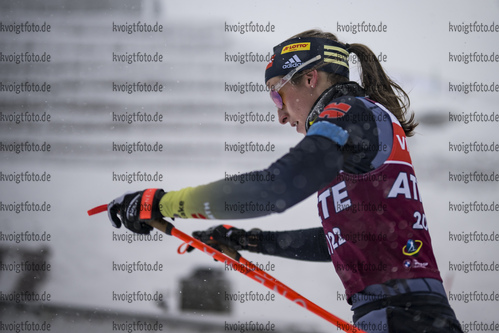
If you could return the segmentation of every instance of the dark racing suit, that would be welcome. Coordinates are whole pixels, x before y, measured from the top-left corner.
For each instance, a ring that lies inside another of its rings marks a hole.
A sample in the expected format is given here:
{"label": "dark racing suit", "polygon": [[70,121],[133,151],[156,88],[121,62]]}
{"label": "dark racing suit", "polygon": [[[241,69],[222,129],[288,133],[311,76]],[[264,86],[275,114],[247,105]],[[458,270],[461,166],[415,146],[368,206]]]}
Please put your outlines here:
{"label": "dark racing suit", "polygon": [[[353,82],[334,85],[323,93],[312,109],[318,116],[305,137],[296,147],[265,170],[255,172],[265,179],[264,175],[274,175],[269,181],[227,183],[223,180],[205,185],[167,193],[161,202],[163,216],[224,219],[249,218],[283,211],[317,192],[318,198],[318,210],[323,226],[319,228],[279,232],[265,232],[257,249],[261,253],[297,259],[319,261],[332,261],[345,288],[348,301],[352,306],[356,326],[370,332],[460,332],[459,324],[447,300],[432,248],[427,221],[403,130],[396,117],[382,106],[364,96],[362,88]],[[226,209],[240,205],[240,210]],[[241,204],[251,200],[251,206]]]}

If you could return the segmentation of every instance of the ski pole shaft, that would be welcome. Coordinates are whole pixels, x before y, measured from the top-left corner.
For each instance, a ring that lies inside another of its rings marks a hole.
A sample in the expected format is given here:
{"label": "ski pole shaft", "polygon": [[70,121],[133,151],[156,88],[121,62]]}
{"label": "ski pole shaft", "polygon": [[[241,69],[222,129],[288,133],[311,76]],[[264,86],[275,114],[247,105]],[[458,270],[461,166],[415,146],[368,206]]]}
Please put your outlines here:
{"label": "ski pole shaft", "polygon": [[[147,222],[153,227],[167,234],[175,237],[183,241],[189,245],[205,253],[211,257],[231,267],[277,293],[328,321],[344,331],[350,333],[365,333],[364,331],[330,313],[299,294],[289,287],[285,285],[250,262],[242,257],[238,261],[230,257],[189,235],[188,235],[177,229],[169,222],[163,220],[155,220]],[[105,205],[102,205],[88,211],[89,216],[105,210]]]}
{"label": "ski pole shaft", "polygon": [[227,265],[231,266],[238,271],[246,275],[259,283],[285,297],[297,304],[327,320],[333,324],[347,332],[362,332],[357,328],[328,312],[314,303],[299,294],[289,287],[280,282],[245,259],[241,257],[241,263],[235,260],[191,236],[186,234],[172,226],[168,221],[153,221],[149,224],[157,229],[173,236],[185,242],[189,245],[198,249],[217,260]]}

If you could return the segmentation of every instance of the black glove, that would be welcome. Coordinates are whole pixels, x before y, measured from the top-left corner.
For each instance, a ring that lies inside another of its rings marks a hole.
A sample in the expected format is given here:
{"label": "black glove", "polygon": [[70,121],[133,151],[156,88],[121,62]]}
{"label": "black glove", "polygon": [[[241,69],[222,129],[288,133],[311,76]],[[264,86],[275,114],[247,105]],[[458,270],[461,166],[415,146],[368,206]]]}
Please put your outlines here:
{"label": "black glove", "polygon": [[136,233],[143,234],[149,234],[153,228],[144,221],[160,219],[163,217],[159,209],[159,201],[165,193],[162,189],[148,189],[147,190],[136,192],[128,192],[110,202],[107,207],[108,216],[113,226],[120,229],[122,223],[127,229],[128,229]]}
{"label": "black glove", "polygon": [[220,244],[230,248],[236,251],[242,250],[246,250],[254,252],[259,252],[259,243],[262,231],[259,229],[251,229],[249,232],[242,229],[235,228],[229,225],[220,225],[209,228],[205,231],[197,231],[193,232],[193,237],[219,250],[218,244]]}

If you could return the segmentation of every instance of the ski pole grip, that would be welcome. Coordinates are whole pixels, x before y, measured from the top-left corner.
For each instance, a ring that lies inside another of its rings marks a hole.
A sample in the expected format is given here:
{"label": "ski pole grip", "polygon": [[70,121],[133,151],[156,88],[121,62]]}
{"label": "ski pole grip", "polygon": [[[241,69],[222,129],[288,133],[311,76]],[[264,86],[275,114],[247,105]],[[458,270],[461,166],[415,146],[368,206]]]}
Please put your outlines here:
{"label": "ski pole grip", "polygon": [[174,228],[173,224],[165,220],[161,219],[162,220],[155,220],[147,221],[146,223],[155,228],[171,236],[172,235],[172,231]]}
{"label": "ski pole grip", "polygon": [[[170,222],[163,220],[154,220],[146,222],[153,227],[171,236],[172,231],[174,227]],[[107,211],[107,204],[105,204],[93,208],[87,211],[88,215],[91,216],[102,212]]]}

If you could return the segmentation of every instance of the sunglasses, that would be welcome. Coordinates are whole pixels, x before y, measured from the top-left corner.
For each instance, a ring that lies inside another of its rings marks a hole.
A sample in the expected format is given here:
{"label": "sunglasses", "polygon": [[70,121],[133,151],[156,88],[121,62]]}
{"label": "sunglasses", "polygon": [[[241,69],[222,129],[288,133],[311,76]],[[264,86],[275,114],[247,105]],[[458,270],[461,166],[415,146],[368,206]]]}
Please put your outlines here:
{"label": "sunglasses", "polygon": [[288,82],[292,79],[292,78],[298,71],[311,63],[321,59],[321,55],[317,55],[316,57],[310,59],[299,66],[290,71],[290,72],[283,77],[279,83],[273,86],[270,92],[270,96],[273,101],[277,107],[278,109],[282,109],[283,105],[283,103],[281,95],[279,94],[279,90]]}

